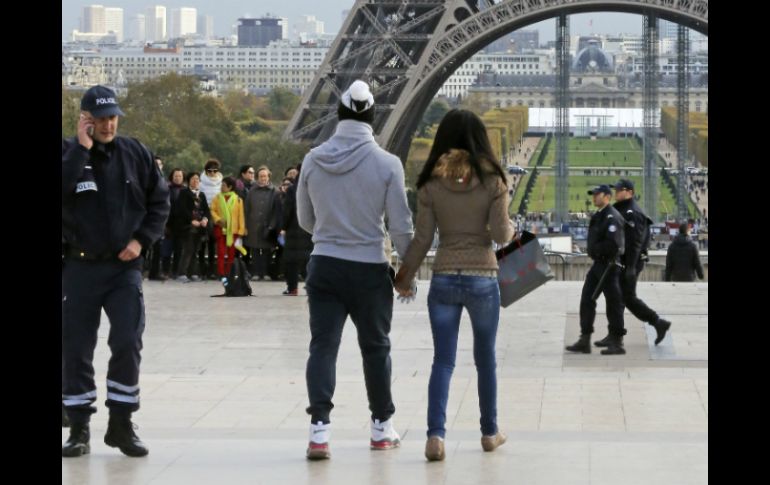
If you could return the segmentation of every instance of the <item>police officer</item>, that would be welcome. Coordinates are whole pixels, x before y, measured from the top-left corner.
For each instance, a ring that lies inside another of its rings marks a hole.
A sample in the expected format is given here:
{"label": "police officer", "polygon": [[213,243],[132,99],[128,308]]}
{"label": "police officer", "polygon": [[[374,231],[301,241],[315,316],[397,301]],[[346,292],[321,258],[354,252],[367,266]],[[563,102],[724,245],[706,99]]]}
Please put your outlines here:
{"label": "police officer", "polygon": [[76,136],[62,141],[62,233],[66,243],[62,283],[62,401],[70,420],[70,437],[62,447],[62,457],[73,457],[90,453],[90,415],[95,412],[96,389],[92,364],[102,308],[110,320],[109,344],[111,352],[107,375],[107,406],[111,412],[104,442],[129,456],[145,456],[148,450],[133,431],[131,414],[139,409],[139,366],[145,320],[142,286],[140,251],[160,238],[170,210],[168,188],[149,151],[135,139],[117,136],[118,120],[123,114],[111,89],[97,85],[86,91],[81,101],[81,112]]}
{"label": "police officer", "polygon": [[624,328],[622,295],[619,283],[620,270],[618,263],[624,252],[624,220],[617,210],[610,205],[611,189],[609,185],[599,185],[588,192],[598,210],[592,217],[589,224],[587,252],[594,262],[587,274],[582,291],[580,306],[580,314],[581,336],[575,344],[568,346],[566,350],[573,352],[591,353],[590,337],[594,330],[593,326],[596,313],[596,301],[592,296],[601,292],[605,295],[607,316],[609,323],[609,336],[607,349],[600,351],[604,355],[626,354],[623,345],[623,337],[626,332]]}
{"label": "police officer", "polygon": [[[635,317],[653,326],[657,331],[656,346],[662,341],[671,325],[669,321],[663,319],[636,296],[636,286],[639,273],[643,270],[645,262],[649,259],[647,254],[650,238],[649,226],[653,221],[645,215],[634,199],[634,185],[632,181],[625,179],[620,179],[615,185],[615,198],[616,202],[613,206],[624,218],[626,222],[624,234],[625,238],[625,252],[623,256],[623,268],[620,274],[620,283],[624,304]],[[605,338],[594,343],[598,347],[606,347],[611,339],[609,335]]]}

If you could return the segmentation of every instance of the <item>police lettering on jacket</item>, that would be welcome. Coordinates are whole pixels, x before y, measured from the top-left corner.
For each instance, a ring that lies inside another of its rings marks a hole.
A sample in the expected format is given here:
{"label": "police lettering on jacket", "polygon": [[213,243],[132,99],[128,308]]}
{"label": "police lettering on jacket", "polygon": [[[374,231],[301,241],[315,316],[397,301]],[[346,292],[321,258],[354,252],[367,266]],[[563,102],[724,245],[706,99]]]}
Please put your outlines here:
{"label": "police lettering on jacket", "polygon": [[623,255],[625,251],[625,244],[624,231],[625,221],[618,211],[610,205],[607,206],[593,215],[590,221],[588,234],[587,251],[589,256],[596,261],[608,263],[607,262],[617,261],[618,257]]}

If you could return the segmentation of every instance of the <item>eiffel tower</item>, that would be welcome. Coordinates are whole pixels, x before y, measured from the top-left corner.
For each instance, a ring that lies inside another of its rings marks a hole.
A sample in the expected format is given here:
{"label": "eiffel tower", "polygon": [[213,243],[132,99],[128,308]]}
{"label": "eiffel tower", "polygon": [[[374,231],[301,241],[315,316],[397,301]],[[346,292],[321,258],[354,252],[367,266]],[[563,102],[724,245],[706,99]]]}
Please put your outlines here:
{"label": "eiffel tower", "polygon": [[365,80],[371,85],[377,107],[373,126],[379,144],[405,161],[413,134],[424,112],[439,89],[458,67],[489,43],[517,29],[564,13],[568,14],[592,11],[618,11],[642,14],[653,11],[660,18],[678,23],[708,35],[708,0],[364,0],[357,0],[351,10],[311,85],[305,91],[301,102],[286,130],[285,137],[318,145],[334,133],[337,121],[337,105],[342,93],[356,79]]}

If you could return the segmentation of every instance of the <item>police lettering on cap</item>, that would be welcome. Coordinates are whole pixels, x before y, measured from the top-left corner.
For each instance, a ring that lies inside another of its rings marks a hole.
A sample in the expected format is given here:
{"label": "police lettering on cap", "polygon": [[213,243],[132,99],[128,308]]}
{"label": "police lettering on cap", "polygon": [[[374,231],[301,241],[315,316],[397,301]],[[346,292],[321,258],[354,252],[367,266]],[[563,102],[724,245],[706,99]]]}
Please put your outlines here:
{"label": "police lettering on cap", "polygon": [[88,89],[83,96],[81,100],[81,110],[89,112],[95,118],[108,117],[116,115],[121,116],[125,115],[118,106],[116,93],[111,89],[101,85],[97,85]]}
{"label": "police lettering on cap", "polygon": [[621,179],[615,184],[614,188],[617,190],[634,190],[634,184],[631,180],[625,179]]}
{"label": "police lettering on cap", "polygon": [[602,184],[588,191],[588,195],[592,195],[596,193],[603,193],[608,195],[612,195],[612,192],[610,186],[605,184]]}

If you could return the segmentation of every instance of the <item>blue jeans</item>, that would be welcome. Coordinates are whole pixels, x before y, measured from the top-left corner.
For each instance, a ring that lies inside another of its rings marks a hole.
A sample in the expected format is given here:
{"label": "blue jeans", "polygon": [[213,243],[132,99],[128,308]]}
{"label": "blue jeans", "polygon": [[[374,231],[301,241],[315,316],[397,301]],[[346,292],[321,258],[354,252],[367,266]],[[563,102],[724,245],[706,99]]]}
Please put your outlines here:
{"label": "blue jeans", "polygon": [[483,435],[494,435],[498,432],[496,403],[497,394],[495,344],[499,318],[500,296],[496,278],[475,276],[435,274],[432,279],[428,297],[428,306],[434,345],[434,356],[429,386],[428,421],[428,436],[445,436],[446,411],[450,382],[455,364],[460,319],[463,307],[467,309],[470,317],[474,338],[474,357],[477,373],[481,431]]}

